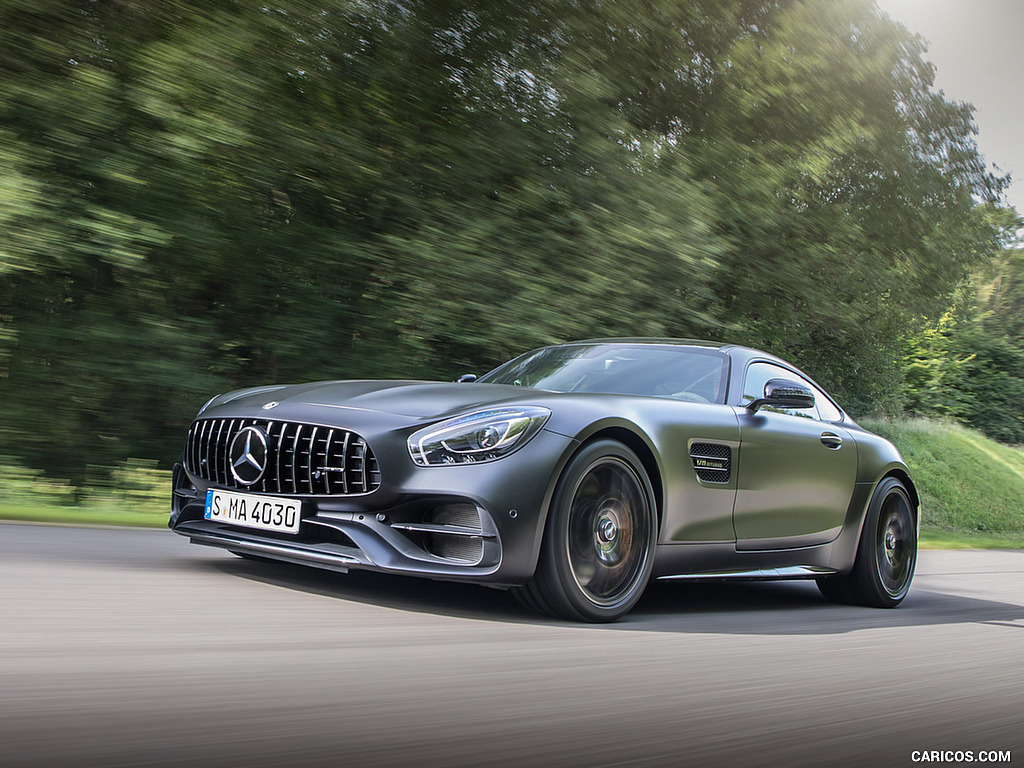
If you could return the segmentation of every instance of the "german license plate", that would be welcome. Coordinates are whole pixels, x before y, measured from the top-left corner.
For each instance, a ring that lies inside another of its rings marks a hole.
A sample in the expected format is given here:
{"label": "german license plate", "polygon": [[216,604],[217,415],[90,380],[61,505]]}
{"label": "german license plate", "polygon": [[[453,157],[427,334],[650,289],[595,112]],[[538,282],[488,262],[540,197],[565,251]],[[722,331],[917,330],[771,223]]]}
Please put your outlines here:
{"label": "german license plate", "polygon": [[290,533],[297,533],[299,529],[301,502],[298,500],[238,493],[210,488],[207,492],[204,518],[210,520],[265,530]]}

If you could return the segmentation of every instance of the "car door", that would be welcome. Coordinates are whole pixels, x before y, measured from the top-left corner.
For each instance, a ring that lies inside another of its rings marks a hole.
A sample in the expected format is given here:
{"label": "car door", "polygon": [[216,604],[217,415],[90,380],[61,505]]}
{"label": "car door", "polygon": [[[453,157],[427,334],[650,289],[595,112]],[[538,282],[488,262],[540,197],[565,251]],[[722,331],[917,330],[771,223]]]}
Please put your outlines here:
{"label": "car door", "polygon": [[841,530],[854,487],[857,469],[857,451],[852,435],[836,422],[823,420],[821,416],[841,418],[841,414],[818,388],[794,372],[770,362],[756,361],[747,366],[742,390],[745,403],[761,397],[768,379],[781,378],[798,381],[814,391],[817,406],[809,409],[791,410],[763,407],[752,413],[745,408],[736,408],[740,429],[740,440],[736,499],[733,516],[738,550],[755,550],[795,548],[825,543],[835,538]]}

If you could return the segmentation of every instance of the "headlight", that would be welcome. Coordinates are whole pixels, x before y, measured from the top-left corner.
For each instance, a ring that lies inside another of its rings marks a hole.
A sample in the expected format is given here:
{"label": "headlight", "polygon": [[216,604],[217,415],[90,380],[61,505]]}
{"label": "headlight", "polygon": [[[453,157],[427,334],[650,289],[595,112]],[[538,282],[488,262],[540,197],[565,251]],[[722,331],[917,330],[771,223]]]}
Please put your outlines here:
{"label": "headlight", "polygon": [[418,431],[408,438],[408,447],[413,461],[420,466],[434,466],[493,461],[508,455],[525,445],[542,427],[550,415],[550,410],[541,407],[526,406],[497,408],[477,412],[438,423]]}

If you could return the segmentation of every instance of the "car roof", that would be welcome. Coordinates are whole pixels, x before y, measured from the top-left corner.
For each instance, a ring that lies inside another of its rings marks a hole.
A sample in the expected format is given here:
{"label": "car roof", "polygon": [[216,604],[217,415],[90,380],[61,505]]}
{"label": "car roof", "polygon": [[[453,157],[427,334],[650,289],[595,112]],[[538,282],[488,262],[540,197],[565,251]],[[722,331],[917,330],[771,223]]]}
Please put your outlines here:
{"label": "car roof", "polygon": [[754,360],[770,361],[791,369],[819,386],[813,379],[792,363],[771,353],[754,348],[735,344],[696,339],[665,338],[653,337],[622,337],[618,338],[603,338],[573,341],[556,344],[550,346],[564,346],[598,344],[618,344],[664,346],[694,347],[719,350],[730,355],[735,363],[742,365]]}
{"label": "car roof", "polygon": [[599,338],[566,342],[552,345],[559,346],[590,344],[614,344],[619,343],[628,344],[666,345],[681,346],[694,346],[712,348],[723,348],[731,345],[711,341],[691,339],[645,337],[617,337],[613,338]]}
{"label": "car roof", "polygon": [[726,352],[740,352],[749,357],[758,357],[783,363],[789,368],[793,365],[776,356],[758,349],[735,344],[696,339],[665,338],[653,337],[620,337],[618,338],[601,338],[573,341],[556,344],[550,346],[564,346],[594,344],[619,344],[665,346],[683,346],[716,349]]}
{"label": "car roof", "polygon": [[728,355],[734,364],[740,366],[741,371],[748,363],[759,361],[776,363],[806,379],[823,392],[836,407],[844,413],[844,418],[849,421],[849,417],[830,395],[814,379],[792,363],[773,354],[754,348],[730,343],[716,342],[706,340],[650,337],[616,337],[578,340],[549,345],[549,347],[559,347],[581,345],[610,344],[693,347],[717,350]]}

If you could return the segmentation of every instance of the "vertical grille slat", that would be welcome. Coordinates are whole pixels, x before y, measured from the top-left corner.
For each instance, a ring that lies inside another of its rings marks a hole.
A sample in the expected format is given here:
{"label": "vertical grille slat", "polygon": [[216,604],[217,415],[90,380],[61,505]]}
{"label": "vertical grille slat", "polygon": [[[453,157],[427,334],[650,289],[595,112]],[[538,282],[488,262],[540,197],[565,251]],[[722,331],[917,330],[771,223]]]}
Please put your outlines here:
{"label": "vertical grille slat", "polygon": [[368,487],[368,476],[369,462],[367,461],[366,450],[366,445],[365,441],[360,440],[361,449],[360,450],[360,481],[363,492],[365,492]]}
{"label": "vertical grille slat", "polygon": [[310,446],[307,472],[308,484],[308,493],[315,493],[314,480],[314,470],[316,455],[316,443],[318,428],[313,427],[310,439]]}
{"label": "vertical grille slat", "polygon": [[[273,434],[274,422],[268,422],[266,426],[267,439],[268,441],[266,462],[268,468],[276,465],[276,454]],[[260,487],[263,492],[272,492],[270,485],[270,478],[273,476],[271,472],[265,472],[263,477],[260,482]]]}
{"label": "vertical grille slat", "polygon": [[205,436],[206,446],[204,453],[204,458],[206,463],[207,471],[215,478],[217,470],[216,447],[216,442],[213,438],[215,424],[211,423]]}
{"label": "vertical grille slat", "polygon": [[303,493],[308,494],[313,492],[311,468],[313,463],[314,439],[316,428],[308,429],[309,436],[303,438],[303,446],[301,450],[301,455],[303,458],[302,466],[303,472],[302,476],[303,488]]}
{"label": "vertical grille slat", "polygon": [[288,492],[287,484],[289,477],[287,470],[291,467],[288,461],[290,454],[288,447],[289,443],[289,439],[288,435],[289,429],[289,424],[283,424],[281,433],[279,439],[278,464],[278,483],[280,487],[280,492],[284,493]]}
{"label": "vertical grille slat", "polygon": [[360,484],[361,476],[361,466],[362,460],[361,453],[362,441],[358,439],[352,443],[352,459],[351,466],[347,467],[350,478],[349,482],[351,486],[355,487]]}
{"label": "vertical grille slat", "polygon": [[209,473],[210,463],[210,434],[213,430],[213,422],[205,422],[199,432],[199,436],[197,437],[196,456],[198,460],[196,463],[196,472],[201,473],[205,471]]}
{"label": "vertical grille slat", "polygon": [[[376,490],[381,485],[381,475],[378,461],[363,438],[357,434],[343,429],[294,422],[264,421],[257,419],[199,419],[190,426],[186,441],[185,462],[189,470],[207,481],[246,492],[298,495],[362,495]],[[261,478],[249,486],[239,482],[231,471],[231,445],[240,431],[254,425],[266,434],[266,469]]]}
{"label": "vertical grille slat", "polygon": [[219,423],[210,422],[201,436],[201,445],[202,461],[205,462],[204,468],[205,468],[204,476],[208,473],[212,473],[216,471],[215,447],[214,432]]}
{"label": "vertical grille slat", "polygon": [[341,470],[340,474],[342,478],[343,488],[343,494],[349,495],[348,471],[347,473],[349,449],[352,434],[347,432],[346,433],[343,444],[341,460]]}
{"label": "vertical grille slat", "polygon": [[222,440],[224,433],[224,429],[227,422],[223,420],[218,431],[213,450],[214,478],[220,482],[226,483],[227,475],[226,467],[227,461],[227,440]]}
{"label": "vertical grille slat", "polygon": [[367,446],[367,442],[365,439],[362,443],[362,493],[366,493],[368,488],[370,487],[370,458],[368,455],[370,451]]}
{"label": "vertical grille slat", "polygon": [[198,461],[197,447],[199,443],[198,438],[198,425],[194,423],[190,427],[188,435],[186,454],[186,466],[195,473]]}
{"label": "vertical grille slat", "polygon": [[[268,431],[272,448],[272,458],[268,458],[268,466],[279,467],[280,463],[281,449],[281,435],[284,427],[284,423],[271,422],[268,426]],[[275,471],[267,481],[267,487],[269,492],[278,493],[282,492],[279,474]],[[275,435],[274,427],[278,428]]]}
{"label": "vertical grille slat", "polygon": [[324,477],[325,493],[331,494],[331,473],[325,470],[330,464],[331,448],[334,440],[335,430],[331,429],[328,435],[325,447],[324,462],[323,467],[325,468]]}
{"label": "vertical grille slat", "polygon": [[291,450],[291,479],[293,491],[296,494],[300,492],[298,480],[299,472],[299,460],[298,451],[302,428],[302,424],[296,424],[294,437]]}

